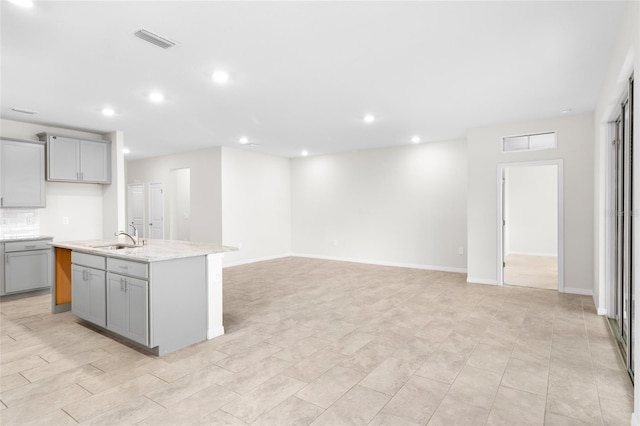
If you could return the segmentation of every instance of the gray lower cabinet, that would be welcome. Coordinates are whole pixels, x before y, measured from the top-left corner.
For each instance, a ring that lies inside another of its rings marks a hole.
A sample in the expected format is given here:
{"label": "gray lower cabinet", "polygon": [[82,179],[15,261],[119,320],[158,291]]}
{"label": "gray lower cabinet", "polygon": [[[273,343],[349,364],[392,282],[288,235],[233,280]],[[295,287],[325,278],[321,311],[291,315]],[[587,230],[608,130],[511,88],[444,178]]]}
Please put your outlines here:
{"label": "gray lower cabinet", "polygon": [[0,243],[0,296],[5,294],[5,260],[4,262],[5,256],[4,257],[5,250],[5,245],[4,243]]}
{"label": "gray lower cabinet", "polygon": [[105,271],[73,264],[72,267],[72,312],[79,317],[98,325],[104,327],[106,326],[106,306]]}
{"label": "gray lower cabinet", "polygon": [[72,311],[80,317],[151,350],[158,355],[162,355],[207,339],[207,285],[206,256],[199,256],[146,262],[105,255],[90,254],[73,250],[72,255]]}
{"label": "gray lower cabinet", "polygon": [[53,273],[52,272],[52,250],[49,244],[52,238],[45,238],[38,240],[16,241],[3,243],[3,266],[4,270],[3,277],[4,284],[0,290],[0,294],[9,294],[29,291],[51,287]]}
{"label": "gray lower cabinet", "polygon": [[115,273],[107,272],[107,321],[106,328],[138,343],[149,346],[149,321],[148,282],[137,278],[129,277]]}
{"label": "gray lower cabinet", "polygon": [[5,256],[5,293],[12,293],[33,290],[50,286],[50,279],[51,257],[50,251],[46,250],[37,250],[39,251],[6,253]]}

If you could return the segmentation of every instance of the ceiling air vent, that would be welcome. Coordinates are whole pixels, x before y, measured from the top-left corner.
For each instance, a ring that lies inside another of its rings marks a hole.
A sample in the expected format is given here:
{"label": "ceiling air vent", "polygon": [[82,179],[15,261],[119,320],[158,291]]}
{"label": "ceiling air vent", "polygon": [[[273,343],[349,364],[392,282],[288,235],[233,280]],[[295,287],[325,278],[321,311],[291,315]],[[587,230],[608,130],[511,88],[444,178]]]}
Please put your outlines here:
{"label": "ceiling air vent", "polygon": [[177,43],[164,37],[149,31],[143,28],[138,31],[134,33],[135,36],[141,39],[164,49],[166,49],[175,46]]}
{"label": "ceiling air vent", "polygon": [[33,115],[39,113],[36,111],[27,109],[16,107],[12,107],[11,109],[12,111],[21,113]]}

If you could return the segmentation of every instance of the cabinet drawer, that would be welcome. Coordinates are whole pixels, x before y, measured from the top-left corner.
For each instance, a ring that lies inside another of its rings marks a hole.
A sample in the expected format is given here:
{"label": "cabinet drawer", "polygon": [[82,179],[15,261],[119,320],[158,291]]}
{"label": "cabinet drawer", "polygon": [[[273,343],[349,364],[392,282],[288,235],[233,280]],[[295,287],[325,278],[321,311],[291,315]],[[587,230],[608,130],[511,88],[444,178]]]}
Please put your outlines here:
{"label": "cabinet drawer", "polygon": [[49,244],[52,240],[33,240],[29,241],[25,241],[5,242],[5,252],[13,252],[35,250],[46,249],[50,249],[53,247]]}
{"label": "cabinet drawer", "polygon": [[148,264],[144,263],[136,262],[113,258],[107,258],[107,271],[114,272],[120,274],[147,279],[148,277]]}
{"label": "cabinet drawer", "polygon": [[105,257],[101,256],[94,255],[73,251],[72,254],[72,263],[75,264],[93,268],[98,269],[105,270]]}

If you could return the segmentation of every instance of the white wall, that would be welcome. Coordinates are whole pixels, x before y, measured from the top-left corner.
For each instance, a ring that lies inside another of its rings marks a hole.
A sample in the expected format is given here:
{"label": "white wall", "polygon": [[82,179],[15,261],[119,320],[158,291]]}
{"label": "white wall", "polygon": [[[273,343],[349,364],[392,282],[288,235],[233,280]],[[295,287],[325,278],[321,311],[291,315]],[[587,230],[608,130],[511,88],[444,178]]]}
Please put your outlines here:
{"label": "white wall", "polygon": [[558,207],[557,198],[557,166],[553,165],[510,167],[505,170],[505,254],[521,254],[539,256],[557,256],[558,241],[557,236],[558,229],[557,218]]}
{"label": "white wall", "polygon": [[223,245],[240,248],[238,252],[225,254],[224,261],[225,266],[284,256],[291,253],[291,188],[290,159],[230,148],[222,147],[222,225]]}
{"label": "white wall", "polygon": [[[103,235],[104,212],[103,207],[103,185],[95,184],[52,182],[46,182],[46,207],[41,209],[34,209],[38,216],[39,224],[39,234],[52,236],[57,241],[88,239],[100,239]],[[49,132],[94,139],[108,139],[108,137],[98,134],[77,131],[41,125],[32,124],[2,119],[0,123],[0,135],[5,137],[34,140],[38,140],[36,134],[43,132]],[[68,217],[69,223],[64,225],[61,218]]]}
{"label": "white wall", "polygon": [[[221,175],[221,149],[217,147],[208,149],[146,159],[126,161],[126,184],[139,183],[145,184],[145,200],[148,205],[148,183],[163,182],[165,193],[164,224],[166,237],[170,235],[170,211],[167,201],[172,196],[165,191],[170,191],[170,176],[171,170],[189,168],[190,172],[191,201],[190,218],[191,227],[190,231],[191,241],[221,244],[222,240]],[[145,210],[145,223],[148,223],[148,206]]]}
{"label": "white wall", "polygon": [[113,238],[116,231],[127,229],[126,216],[126,194],[125,175],[124,156],[123,152],[124,144],[124,135],[122,131],[116,131],[107,135],[109,140],[111,140],[111,185],[102,185],[103,195],[103,238]]}
{"label": "white wall", "polygon": [[191,201],[190,198],[191,193],[190,186],[190,168],[172,170],[170,176],[170,191],[171,198],[165,200],[169,203],[170,215],[170,229],[169,238],[175,240],[189,241],[191,229],[190,218]]}
{"label": "white wall", "polygon": [[462,141],[450,141],[349,153],[292,159],[292,248],[295,254],[447,270],[464,271],[466,267],[466,256],[457,254],[460,247],[466,254],[466,200],[467,194],[466,143]]}
{"label": "white wall", "polygon": [[[496,285],[498,270],[497,205],[498,189],[497,180],[498,164],[544,160],[563,159],[564,181],[564,291],[582,294],[593,294],[593,271],[591,267],[593,259],[593,116],[589,113],[471,130],[468,135],[468,156],[469,160],[468,175],[468,281]],[[550,131],[557,131],[557,149],[536,151],[501,153],[501,137],[514,135],[541,133]]]}

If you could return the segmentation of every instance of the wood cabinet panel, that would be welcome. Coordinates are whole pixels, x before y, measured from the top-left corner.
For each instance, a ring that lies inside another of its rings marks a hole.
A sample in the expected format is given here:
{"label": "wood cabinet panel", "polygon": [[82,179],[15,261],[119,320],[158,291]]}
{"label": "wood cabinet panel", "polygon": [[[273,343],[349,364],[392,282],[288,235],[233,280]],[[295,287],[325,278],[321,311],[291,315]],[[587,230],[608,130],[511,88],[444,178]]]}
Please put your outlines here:
{"label": "wood cabinet panel", "polygon": [[55,298],[55,304],[58,305],[66,304],[71,302],[72,295],[71,286],[71,250],[56,247],[55,252],[56,263],[55,268],[56,291]]}

